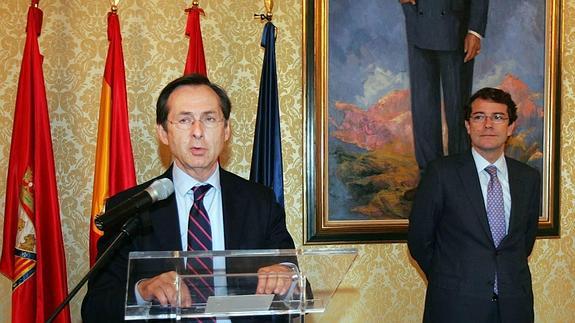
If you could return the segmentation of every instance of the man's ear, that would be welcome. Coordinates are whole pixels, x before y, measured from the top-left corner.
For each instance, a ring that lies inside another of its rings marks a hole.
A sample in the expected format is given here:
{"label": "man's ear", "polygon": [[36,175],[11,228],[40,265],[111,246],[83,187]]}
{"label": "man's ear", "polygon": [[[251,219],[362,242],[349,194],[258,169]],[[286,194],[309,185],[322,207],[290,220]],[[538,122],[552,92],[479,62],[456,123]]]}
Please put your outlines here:
{"label": "man's ear", "polygon": [[230,120],[226,120],[225,122],[225,126],[224,131],[225,141],[227,142],[231,136],[231,125]]}
{"label": "man's ear", "polygon": [[160,124],[156,124],[156,131],[158,138],[164,145],[168,145],[168,136],[167,131],[164,127],[164,126]]}
{"label": "man's ear", "polygon": [[513,123],[508,126],[507,131],[507,135],[508,137],[512,135],[515,129],[516,125],[516,121],[513,122]]}

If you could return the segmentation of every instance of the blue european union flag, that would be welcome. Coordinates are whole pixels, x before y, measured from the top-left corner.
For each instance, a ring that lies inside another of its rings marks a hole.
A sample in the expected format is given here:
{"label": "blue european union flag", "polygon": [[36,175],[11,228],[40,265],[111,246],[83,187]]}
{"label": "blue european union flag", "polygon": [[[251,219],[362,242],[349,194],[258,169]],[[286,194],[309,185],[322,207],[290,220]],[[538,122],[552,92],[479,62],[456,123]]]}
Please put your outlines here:
{"label": "blue european union flag", "polygon": [[271,22],[267,22],[264,28],[261,44],[265,51],[260,84],[257,115],[250,175],[250,180],[263,184],[273,189],[277,201],[283,208],[284,204],[283,181],[280,122],[275,50],[275,27]]}

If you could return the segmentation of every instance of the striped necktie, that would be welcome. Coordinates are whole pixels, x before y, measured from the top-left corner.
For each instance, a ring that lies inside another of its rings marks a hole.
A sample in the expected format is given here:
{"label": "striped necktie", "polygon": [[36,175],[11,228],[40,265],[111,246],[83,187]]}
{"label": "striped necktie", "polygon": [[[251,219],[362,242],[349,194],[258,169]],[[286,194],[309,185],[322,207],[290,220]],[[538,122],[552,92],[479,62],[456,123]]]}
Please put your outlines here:
{"label": "striped necktie", "polygon": [[[191,189],[194,196],[194,202],[189,212],[188,231],[188,251],[212,251],[212,240],[210,220],[207,212],[204,206],[203,200],[206,194],[212,186],[208,184],[200,186],[196,186]],[[209,257],[197,257],[195,258],[189,258],[187,262],[187,268],[191,275],[199,275],[188,286],[194,304],[202,303],[206,303],[209,296],[214,295],[214,284],[213,277],[200,275],[209,275],[213,274],[213,260]],[[213,322],[213,319],[198,319],[199,322]]]}
{"label": "striped necktie", "polygon": [[199,251],[212,250],[212,241],[210,220],[203,203],[203,199],[208,191],[212,186],[208,184],[200,186],[196,186],[191,189],[194,196],[194,202],[189,212],[188,233],[188,251]]}

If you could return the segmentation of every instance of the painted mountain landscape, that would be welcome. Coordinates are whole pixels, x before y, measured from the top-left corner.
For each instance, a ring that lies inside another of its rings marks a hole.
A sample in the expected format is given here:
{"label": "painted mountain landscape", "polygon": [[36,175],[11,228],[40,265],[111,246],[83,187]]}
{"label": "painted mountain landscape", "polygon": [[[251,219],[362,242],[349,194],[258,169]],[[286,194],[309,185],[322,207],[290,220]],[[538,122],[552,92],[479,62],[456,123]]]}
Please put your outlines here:
{"label": "painted mountain landscape", "polygon": [[[407,218],[411,202],[404,197],[405,192],[415,187],[418,182],[418,171],[414,156],[409,94],[409,90],[396,90],[383,97],[375,104],[367,109],[363,109],[353,104],[342,102],[335,102],[334,111],[330,120],[330,141],[339,143],[343,148],[330,151],[330,161],[334,160],[333,176],[329,178],[345,187],[351,204],[349,211],[369,219],[396,219]],[[498,87],[510,92],[518,106],[518,117],[516,132],[509,140],[507,150],[508,155],[540,169],[542,165],[542,128],[543,108],[535,103],[540,99],[539,94],[531,92],[524,82],[511,75],[507,75]]]}

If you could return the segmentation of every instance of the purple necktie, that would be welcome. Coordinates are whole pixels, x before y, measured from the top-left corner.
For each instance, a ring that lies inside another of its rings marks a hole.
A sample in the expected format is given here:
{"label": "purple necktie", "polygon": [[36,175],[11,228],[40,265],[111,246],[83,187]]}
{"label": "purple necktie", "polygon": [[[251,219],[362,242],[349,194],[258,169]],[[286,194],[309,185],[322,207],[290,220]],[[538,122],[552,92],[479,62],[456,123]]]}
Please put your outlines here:
{"label": "purple necktie", "polygon": [[[487,189],[487,216],[491,232],[495,247],[498,247],[501,241],[506,235],[506,226],[505,219],[504,202],[502,188],[497,176],[497,167],[492,165],[485,168],[490,177]],[[496,294],[498,293],[497,272],[495,276],[494,291]]]}
{"label": "purple necktie", "polygon": [[495,246],[497,247],[506,234],[505,214],[502,188],[497,176],[497,168],[492,165],[485,168],[490,176],[490,178],[487,189],[487,215],[493,239]]}
{"label": "purple necktie", "polygon": [[[206,194],[212,186],[208,184],[200,186],[196,186],[192,188],[194,196],[194,202],[189,212],[188,233],[188,251],[207,251],[212,250],[212,240],[210,220],[203,203],[203,200]],[[193,303],[206,303],[209,296],[214,295],[214,285],[212,277],[206,276],[198,279],[194,279],[192,283],[188,284]],[[187,262],[187,267],[191,274],[196,275],[209,275],[213,274],[213,262],[211,258],[205,257],[199,257],[197,258],[189,258]],[[197,322],[210,322],[215,321],[212,319],[198,319]]]}

